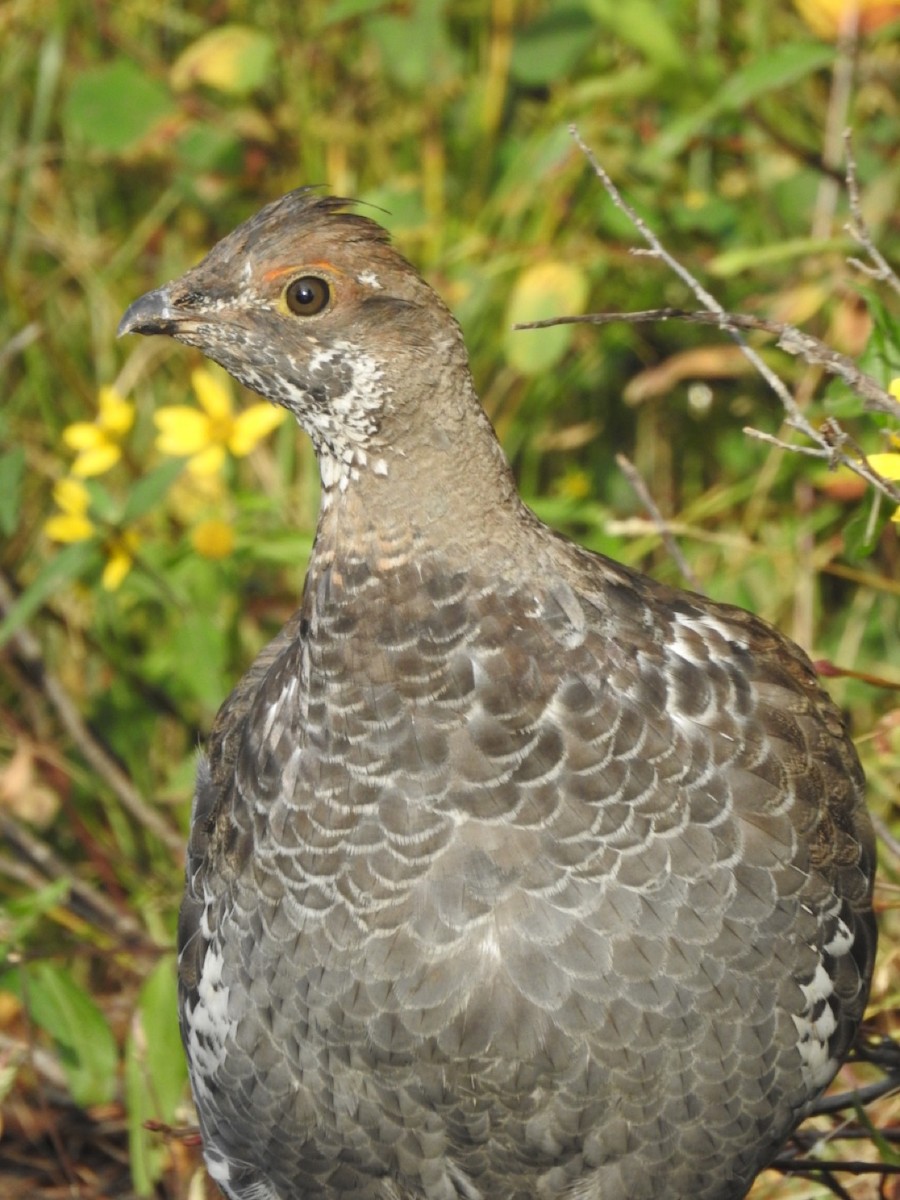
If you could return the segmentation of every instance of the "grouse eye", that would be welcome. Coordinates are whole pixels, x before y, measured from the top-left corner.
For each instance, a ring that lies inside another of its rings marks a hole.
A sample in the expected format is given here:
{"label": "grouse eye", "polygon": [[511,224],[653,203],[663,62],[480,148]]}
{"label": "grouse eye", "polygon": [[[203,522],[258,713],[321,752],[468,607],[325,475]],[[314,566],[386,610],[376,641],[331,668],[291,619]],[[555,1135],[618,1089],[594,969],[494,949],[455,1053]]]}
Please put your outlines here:
{"label": "grouse eye", "polygon": [[290,311],[299,316],[313,316],[323,311],[329,303],[331,292],[328,283],[319,277],[311,276],[304,276],[292,281],[285,290],[285,300]]}

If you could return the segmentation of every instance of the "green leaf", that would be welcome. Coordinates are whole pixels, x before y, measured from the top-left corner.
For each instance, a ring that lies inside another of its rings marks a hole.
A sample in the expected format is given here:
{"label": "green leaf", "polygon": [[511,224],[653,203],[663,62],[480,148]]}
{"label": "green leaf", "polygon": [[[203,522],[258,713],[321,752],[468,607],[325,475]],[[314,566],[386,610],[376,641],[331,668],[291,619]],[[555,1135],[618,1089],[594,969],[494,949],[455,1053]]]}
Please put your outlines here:
{"label": "green leaf", "polygon": [[176,663],[182,665],[180,676],[181,683],[191,694],[213,709],[217,707],[227,689],[225,666],[227,655],[224,633],[211,620],[208,612],[188,612],[172,633],[172,649]]}
{"label": "green leaf", "polygon": [[131,60],[117,59],[110,63],[84,71],[75,78],[63,105],[63,121],[69,133],[93,148],[113,154],[126,150],[146,135],[163,118],[175,111],[166,87],[151,78]]}
{"label": "green leaf", "polygon": [[707,128],[714,118],[725,112],[739,111],[761,95],[786,87],[809,74],[830,65],[836,52],[834,47],[817,43],[790,43],[772,48],[766,55],[731,74],[713,97],[698,108],[689,110],[680,118],[673,121],[664,132],[642,155],[643,165],[647,168],[678,155],[689,142]]}
{"label": "green leaf", "polygon": [[150,510],[157,507],[184,468],[184,459],[174,459],[163,464],[138,480],[131,490],[122,512],[121,520],[123,524],[131,523]]}
{"label": "green leaf", "polygon": [[684,69],[688,61],[682,42],[666,19],[661,5],[653,0],[628,0],[627,4],[619,0],[587,0],[587,6],[591,13],[617,37],[646,57],[648,61],[659,68],[680,70]]}
{"label": "green leaf", "polygon": [[[879,493],[873,493],[865,503],[860,505],[843,527],[841,532],[844,546],[844,557],[851,561],[859,561],[870,556],[879,544],[883,528],[889,518],[892,508],[889,501]],[[876,510],[873,515],[873,504]]]}
{"label": "green leaf", "polygon": [[[540,263],[529,268],[520,275],[512,291],[506,317],[509,326],[536,321],[556,316],[582,313],[588,290],[586,278],[580,268],[559,260]],[[536,375],[549,371],[564,355],[572,340],[574,327],[569,324],[538,330],[507,330],[504,341],[505,354],[510,365],[524,375]]]}
{"label": "green leaf", "polygon": [[858,289],[865,298],[868,310],[872,318],[872,330],[859,362],[860,367],[886,387],[900,375],[900,327],[885,306],[881,296],[873,289],[861,285]]}
{"label": "green leaf", "polygon": [[828,384],[823,397],[823,408],[826,413],[839,419],[859,416],[862,406],[862,401],[858,394],[852,389],[840,378],[832,378]]}
{"label": "green leaf", "polygon": [[239,169],[237,165],[241,160],[242,143],[238,134],[230,129],[209,123],[197,122],[187,127],[178,137],[175,144],[178,158],[190,181],[195,182],[198,175],[208,171],[227,168],[230,163],[236,164],[233,169],[236,174]]}
{"label": "green leaf", "polygon": [[17,446],[0,455],[0,532],[8,536],[15,530],[19,516],[22,484],[24,476],[25,458],[24,448]]}
{"label": "green leaf", "polygon": [[526,86],[540,86],[563,80],[598,39],[600,32],[597,25],[581,6],[556,9],[541,16],[516,34],[510,64],[510,71],[513,78]]}
{"label": "green leaf", "polygon": [[62,902],[69,890],[69,880],[59,879],[36,891],[28,893],[22,897],[3,901],[3,918],[0,928],[3,935],[0,939],[0,961],[6,960],[11,950],[26,943],[33,929],[44,915]]}
{"label": "green leaf", "polygon": [[63,585],[86,574],[98,565],[101,557],[96,542],[92,540],[73,544],[65,547],[46,564],[35,579],[10,607],[5,617],[0,624],[0,648],[17,632],[43,604],[45,600]]}
{"label": "green leaf", "polygon": [[350,19],[361,16],[365,16],[389,8],[391,0],[333,0],[328,7],[327,12],[323,14],[317,25],[317,30],[323,30]]}
{"label": "green leaf", "polygon": [[2,986],[16,993],[34,1022],[53,1038],[74,1101],[82,1107],[109,1102],[116,1092],[118,1057],[117,1046],[104,1016],[93,1000],[72,978],[66,970],[48,962],[38,962],[9,973],[2,980]]}
{"label": "green leaf", "polygon": [[268,532],[264,538],[241,536],[238,545],[240,550],[247,553],[253,561],[258,563],[292,566],[305,562],[310,555],[313,539],[310,534],[302,532],[273,530]]}
{"label": "green leaf", "polygon": [[749,103],[770,92],[790,86],[805,76],[828,66],[833,62],[836,52],[834,47],[817,43],[787,43],[773,47],[761,58],[750,63],[732,74],[719,92],[716,101],[723,110],[739,110]]}
{"label": "green leaf", "polygon": [[269,35],[251,27],[236,24],[222,26],[203,35],[187,47],[172,66],[170,78],[173,89],[184,92],[200,84],[228,95],[244,97],[268,83],[272,77],[275,59],[275,42]]}
{"label": "green leaf", "polygon": [[764,265],[781,263],[825,253],[846,252],[852,248],[852,241],[846,237],[825,238],[817,239],[802,237],[764,245],[742,246],[715,256],[708,265],[709,274],[723,278],[733,276],[743,271]]}
{"label": "green leaf", "polygon": [[125,1066],[125,1090],[128,1119],[131,1170],[135,1190],[138,1196],[153,1195],[153,1185],[160,1177],[164,1160],[157,1136],[144,1127],[149,1120],[171,1124],[187,1083],[187,1069],[177,1021],[177,976],[174,956],[166,956],[156,965],[141,990],[126,1049]]}
{"label": "green leaf", "polygon": [[379,46],[387,73],[402,86],[410,89],[439,84],[459,74],[460,66],[458,51],[448,37],[443,11],[446,0],[418,0],[410,16],[374,16],[366,24],[368,35]]}

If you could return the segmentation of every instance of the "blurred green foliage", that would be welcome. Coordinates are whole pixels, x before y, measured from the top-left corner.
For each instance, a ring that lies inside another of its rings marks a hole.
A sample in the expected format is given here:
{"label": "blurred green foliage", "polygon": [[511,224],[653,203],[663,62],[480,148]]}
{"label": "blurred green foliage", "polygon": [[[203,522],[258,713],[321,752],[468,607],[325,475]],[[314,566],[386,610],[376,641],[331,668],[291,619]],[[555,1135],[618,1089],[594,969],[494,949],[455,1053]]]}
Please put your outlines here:
{"label": "blurred green foliage", "polygon": [[[843,167],[827,138],[828,119],[852,126],[866,220],[882,253],[898,263],[900,59],[896,24],[865,36],[843,111],[835,46],[814,36],[787,1],[400,0],[218,0],[217,4],[19,0],[0,8],[0,224],[5,302],[0,309],[0,519],[3,572],[14,593],[6,607],[0,805],[11,849],[0,857],[1,940],[21,963],[0,985],[18,1004],[0,1011],[6,1025],[57,1049],[73,1103],[89,1107],[117,1097],[128,1107],[135,1191],[181,1196],[183,1161],[142,1129],[145,1119],[172,1122],[186,1089],[174,1033],[171,946],[181,878],[174,846],[140,819],[51,700],[50,676],[87,721],[87,733],[174,831],[186,828],[195,748],[230,686],[295,605],[315,525],[318,485],[311,449],[290,425],[204,483],[157,448],[153,414],[160,406],[191,403],[191,354],[160,339],[115,343],[116,322],[129,300],[180,272],[262,202],[305,182],[372,204],[400,246],[444,295],[463,324],[478,385],[530,504],[545,518],[592,547],[677,581],[675,566],[614,462],[618,450],[632,457],[708,594],[752,608],[792,633],[815,655],[861,675],[833,682],[859,736],[876,811],[889,818],[900,758],[896,694],[863,677],[900,681],[900,549],[887,507],[817,462],[746,438],[744,424],[779,433],[783,413],[721,335],[677,323],[512,333],[510,323],[560,312],[693,306],[684,285],[653,260],[629,254],[637,234],[603,191],[566,129],[571,121],[668,248],[713,289],[725,308],[801,324],[856,359],[884,385],[900,370],[896,296],[849,266]],[[113,387],[137,409],[110,470],[85,480],[79,511],[56,510],[53,489],[73,468],[66,428],[96,421],[101,387]],[[835,412],[864,452],[883,450],[887,419],[864,412],[858,397],[768,345],[764,351],[816,423]],[[87,521],[89,534],[61,549],[44,530],[53,512]],[[75,880],[102,892],[123,927],[76,899]],[[117,553],[126,573],[112,590],[101,582]],[[26,627],[41,649],[37,665],[16,638]]]}

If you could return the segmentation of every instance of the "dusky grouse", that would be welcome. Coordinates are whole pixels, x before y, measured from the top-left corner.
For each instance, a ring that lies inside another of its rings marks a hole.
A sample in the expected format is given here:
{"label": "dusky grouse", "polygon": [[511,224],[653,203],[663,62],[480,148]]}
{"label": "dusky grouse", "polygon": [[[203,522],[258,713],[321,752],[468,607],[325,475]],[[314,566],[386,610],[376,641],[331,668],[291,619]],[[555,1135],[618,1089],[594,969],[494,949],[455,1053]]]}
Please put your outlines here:
{"label": "dusky grouse", "polygon": [[181,1022],[209,1170],[232,1200],[723,1200],[740,1197],[835,1073],[853,1038],[866,1000],[875,940],[871,908],[873,849],[859,762],[839,716],[801,649],[750,613],[663,585],[555,535],[524,506],[472,384],[462,335],[449,311],[371,220],[344,211],[348,204],[302,188],[263,208],[181,278],[135,301],[119,331],[169,335],[204,352],[248,387],[291,411],[316,445],[322,484],[321,514],[300,609],[223,704],[199,769],[180,931]]}

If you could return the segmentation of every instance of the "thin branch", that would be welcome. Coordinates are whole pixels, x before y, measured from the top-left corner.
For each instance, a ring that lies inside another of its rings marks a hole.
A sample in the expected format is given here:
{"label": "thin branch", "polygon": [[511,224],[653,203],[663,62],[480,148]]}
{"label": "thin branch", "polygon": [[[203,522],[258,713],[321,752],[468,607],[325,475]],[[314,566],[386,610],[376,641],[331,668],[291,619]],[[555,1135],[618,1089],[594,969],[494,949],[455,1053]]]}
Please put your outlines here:
{"label": "thin branch", "polygon": [[801,357],[809,364],[822,366],[828,373],[842,378],[864,401],[866,411],[880,412],[900,419],[900,403],[872,377],[861,370],[851,358],[833,349],[819,339],[788,324],[751,315],[687,310],[667,307],[626,313],[599,313],[557,317],[513,326],[518,330],[544,328],[559,324],[587,323],[591,324],[663,322],[672,318],[689,323],[715,326],[730,332],[732,328],[766,332],[778,337],[777,345],[787,353]]}
{"label": "thin branch", "polygon": [[828,449],[809,447],[787,442],[777,437],[749,426],[744,426],[743,431],[746,435],[783,450],[827,461],[832,464],[834,460],[833,452]]}
{"label": "thin branch", "polygon": [[900,1080],[894,1075],[890,1074],[883,1079],[850,1091],[820,1098],[810,1111],[810,1116],[839,1113],[847,1109],[865,1105],[874,1100],[897,1091],[900,1086]]}
{"label": "thin branch", "polygon": [[891,852],[895,858],[900,858],[900,840],[894,834],[886,822],[876,814],[873,813],[871,818],[877,834],[880,840]]}
{"label": "thin branch", "polygon": [[825,1172],[833,1172],[840,1171],[855,1175],[873,1174],[882,1175],[900,1175],[900,1165],[849,1160],[819,1161],[808,1159],[777,1158],[769,1164],[770,1168],[786,1173]]}
{"label": "thin branch", "polygon": [[41,325],[37,322],[32,322],[26,325],[10,338],[0,349],[0,368],[5,367],[6,363],[20,353],[42,335],[43,330]]}
{"label": "thin branch", "polygon": [[[179,858],[183,851],[182,839],[177,830],[146,802],[127,775],[91,731],[60,681],[47,667],[39,644],[27,629],[21,628],[11,636],[10,643],[20,661],[55,711],[62,725],[86,761],[109,786],[123,806],[137,822],[155,836]],[[9,610],[16,597],[6,578],[0,574],[0,617]]]}
{"label": "thin branch", "polygon": [[[694,311],[671,308],[661,308],[634,312],[601,313],[556,317],[514,326],[520,330],[550,327],[559,324],[606,324],[614,322],[639,323],[663,321],[674,319],[718,327],[730,333],[738,329],[763,331],[777,336],[779,347],[842,378],[863,400],[864,408],[900,419],[900,403],[871,377],[860,370],[850,358],[832,349],[818,339],[789,325],[752,316],[724,312]],[[804,419],[795,422],[789,414],[786,424],[802,432],[815,443],[815,447],[793,444],[748,426],[744,431],[747,435],[782,449],[826,461],[832,469],[839,465],[845,466],[887,497],[893,503],[900,504],[900,489],[872,469],[861,452],[854,458],[842,449],[851,439],[834,420],[830,420],[817,430]],[[744,347],[739,336],[735,339]],[[792,409],[798,410],[791,399]]]}
{"label": "thin branch", "polygon": [[827,462],[832,469],[839,465],[845,466],[865,480],[875,489],[882,493],[893,503],[900,503],[900,490],[889,480],[882,477],[869,466],[865,459],[857,460],[850,457],[827,442],[821,443],[818,449],[787,442],[757,429],[747,426],[742,430],[746,435],[792,453],[804,454]]}
{"label": "thin branch", "polygon": [[665,263],[684,283],[705,309],[718,317],[721,328],[729,334],[760,375],[767,381],[788,414],[789,423],[806,433],[812,442],[817,440],[816,433],[779,377],[746,341],[739,329],[719,303],[687,269],[666,250],[657,236],[623,197],[588,145],[583,140],[576,126],[570,125],[570,132],[600,180],[615,206],[625,214],[650,247],[649,254]]}
{"label": "thin branch", "polygon": [[[822,160],[834,169],[839,166],[841,159],[841,132],[846,122],[852,95],[858,38],[859,13],[855,3],[843,6],[837,45],[837,55],[832,68],[831,85],[826,114]],[[839,181],[831,175],[820,179],[813,215],[811,234],[813,238],[826,238],[830,232],[839,196]]]}
{"label": "thin branch", "polygon": [[[831,466],[844,465],[896,502],[900,502],[900,494],[891,484],[872,471],[864,461],[855,461],[840,448],[847,438],[836,422],[830,421],[821,429],[815,429],[783,382],[746,340],[741,332],[742,328],[766,328],[752,323],[756,319],[738,318],[725,311],[719,303],[687,269],[666,250],[657,236],[623,197],[575,126],[570,125],[570,133],[590,164],[616,208],[623,212],[650,248],[631,252],[656,258],[665,263],[685,284],[712,317],[712,322],[730,335],[745,356],[778,397],[786,414],[785,423],[821,449],[813,456],[825,459]],[[823,359],[815,340],[796,330],[786,327],[779,334],[779,344],[788,351],[806,357],[809,352],[818,356],[813,360],[845,376],[849,368],[841,356],[827,348]],[[877,391],[867,398],[875,401],[878,410],[895,414],[893,398],[871,381]],[[784,448],[796,451],[799,447],[781,443]],[[849,370],[857,372],[852,363]]]}
{"label": "thin branch", "polygon": [[862,212],[855,157],[852,148],[852,131],[848,129],[843,132],[846,161],[846,181],[851,219],[845,227],[854,239],[865,251],[875,266],[871,266],[852,257],[849,262],[869,277],[886,284],[900,296],[900,278],[875,245]]}
{"label": "thin branch", "polygon": [[801,1170],[798,1165],[797,1169],[789,1172],[792,1178],[805,1179],[819,1186],[823,1186],[840,1200],[853,1200],[851,1194],[837,1181],[831,1178],[827,1173],[821,1178],[813,1172]]}
{"label": "thin branch", "polygon": [[28,1042],[0,1033],[0,1057],[6,1066],[9,1062],[16,1064],[27,1061],[34,1071],[50,1085],[61,1092],[68,1092],[68,1082],[67,1077],[57,1058],[50,1053]]}
{"label": "thin branch", "polygon": [[69,905],[75,911],[87,912],[102,923],[125,945],[148,941],[148,935],[130,915],[122,912],[98,890],[75,875],[63,861],[59,859],[44,841],[35,837],[21,824],[8,814],[0,812],[0,834],[21,857],[19,861],[0,856],[0,874],[17,881],[36,891],[44,887],[49,882],[62,879],[66,881],[70,894]]}
{"label": "thin branch", "polygon": [[670,555],[675,562],[683,577],[694,590],[701,591],[700,585],[683,554],[667,522],[658,508],[638,471],[624,454],[616,454],[617,464],[650,514],[654,525],[661,537]]}

